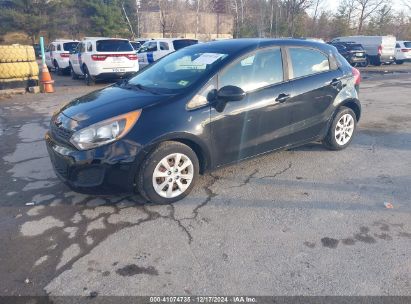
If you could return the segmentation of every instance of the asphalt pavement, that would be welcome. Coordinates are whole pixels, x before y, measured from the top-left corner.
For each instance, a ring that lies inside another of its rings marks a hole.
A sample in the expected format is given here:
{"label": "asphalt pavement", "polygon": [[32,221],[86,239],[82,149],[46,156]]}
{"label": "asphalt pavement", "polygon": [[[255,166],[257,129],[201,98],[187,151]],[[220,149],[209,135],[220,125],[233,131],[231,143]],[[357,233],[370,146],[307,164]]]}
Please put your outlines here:
{"label": "asphalt pavement", "polygon": [[[73,192],[59,181],[52,170],[43,139],[52,113],[68,101],[107,84],[100,84],[92,88],[66,77],[56,76],[56,94],[31,94],[0,97],[0,295],[81,295],[94,297],[104,295],[391,295],[411,295],[411,73],[411,64],[400,67],[406,72],[378,73],[364,71],[361,92],[363,113],[358,132],[351,146],[343,151],[330,151],[315,143],[291,150],[270,154],[217,170],[200,178],[191,195],[174,205],[156,206],[145,203],[138,195],[108,196],[88,196]],[[386,209],[385,202],[392,202],[394,209]]]}

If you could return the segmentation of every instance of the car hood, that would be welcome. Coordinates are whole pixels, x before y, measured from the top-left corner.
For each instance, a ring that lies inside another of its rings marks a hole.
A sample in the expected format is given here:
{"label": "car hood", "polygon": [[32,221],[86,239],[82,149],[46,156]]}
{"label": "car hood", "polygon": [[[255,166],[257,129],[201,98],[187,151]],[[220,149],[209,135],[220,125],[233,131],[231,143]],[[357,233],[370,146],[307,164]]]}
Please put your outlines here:
{"label": "car hood", "polygon": [[135,89],[128,89],[117,86],[112,86],[91,93],[71,101],[59,111],[69,118],[76,121],[76,130],[101,121],[113,117],[149,106],[164,101],[170,101],[173,95],[156,95],[146,91]]}

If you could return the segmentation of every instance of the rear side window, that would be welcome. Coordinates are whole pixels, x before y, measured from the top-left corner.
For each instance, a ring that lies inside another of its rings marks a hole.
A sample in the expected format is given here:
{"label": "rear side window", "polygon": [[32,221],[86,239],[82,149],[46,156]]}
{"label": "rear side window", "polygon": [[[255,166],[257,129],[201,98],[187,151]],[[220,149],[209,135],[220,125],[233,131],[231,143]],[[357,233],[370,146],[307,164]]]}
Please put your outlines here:
{"label": "rear side window", "polygon": [[124,40],[117,40],[113,39],[111,40],[100,40],[96,42],[96,50],[99,52],[124,52],[135,51],[129,42],[130,41]]}
{"label": "rear side window", "polygon": [[252,55],[242,59],[230,66],[223,72],[219,78],[219,87],[230,85],[236,86],[242,88],[245,92],[254,90],[281,82],[283,81],[283,71],[281,51],[279,48],[271,49],[258,51]]}
{"label": "rear side window", "polygon": [[404,46],[407,48],[411,48],[411,42],[409,41],[405,42],[404,41]]}
{"label": "rear side window", "polygon": [[78,42],[66,42],[68,43],[64,43],[63,46],[64,51],[66,51],[71,52],[75,50],[78,44]]}
{"label": "rear side window", "polygon": [[292,66],[292,78],[297,78],[306,76],[330,70],[330,66],[328,58],[326,55],[319,51],[311,49],[299,48],[289,48],[289,53]]}
{"label": "rear side window", "polygon": [[160,50],[169,50],[169,47],[167,42],[160,42]]}
{"label": "rear side window", "polygon": [[175,50],[178,50],[188,46],[193,45],[198,43],[198,40],[195,40],[185,39],[183,40],[174,40],[173,42],[173,46]]}

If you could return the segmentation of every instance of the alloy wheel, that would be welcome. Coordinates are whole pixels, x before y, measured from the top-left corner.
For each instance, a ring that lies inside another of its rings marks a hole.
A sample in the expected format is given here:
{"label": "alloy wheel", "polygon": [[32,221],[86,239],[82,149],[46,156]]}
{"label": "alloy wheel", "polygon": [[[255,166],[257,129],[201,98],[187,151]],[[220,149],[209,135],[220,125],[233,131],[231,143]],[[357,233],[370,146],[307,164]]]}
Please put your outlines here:
{"label": "alloy wheel", "polygon": [[354,122],[354,118],[349,114],[343,114],[345,115],[341,116],[336,125],[335,130],[335,139],[337,143],[341,146],[342,146],[348,143],[353,135],[355,123]]}
{"label": "alloy wheel", "polygon": [[194,167],[192,162],[189,157],[181,153],[174,153],[165,157],[159,162],[154,170],[152,178],[153,187],[157,194],[165,198],[174,198],[184,193],[188,189],[194,178]]}

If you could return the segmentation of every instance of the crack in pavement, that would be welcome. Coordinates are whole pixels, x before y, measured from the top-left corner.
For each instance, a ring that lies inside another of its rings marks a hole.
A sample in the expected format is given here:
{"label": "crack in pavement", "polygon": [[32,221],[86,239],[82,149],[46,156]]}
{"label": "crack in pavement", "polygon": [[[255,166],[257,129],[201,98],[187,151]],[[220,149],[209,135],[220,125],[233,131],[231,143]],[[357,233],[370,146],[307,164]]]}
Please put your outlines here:
{"label": "crack in pavement", "polygon": [[254,178],[257,173],[259,172],[259,169],[255,169],[253,173],[252,173],[248,176],[247,177],[243,182],[242,184],[230,187],[231,188],[238,188],[244,186],[248,184],[252,178]]}
{"label": "crack in pavement", "polygon": [[290,162],[288,166],[284,169],[275,173],[274,175],[270,175],[261,177],[259,179],[271,178],[275,178],[280,175],[284,173],[290,169],[291,169],[292,165],[292,162]]}
{"label": "crack in pavement", "polygon": [[192,212],[194,216],[183,218],[179,221],[184,220],[196,220],[198,216],[199,212],[199,210],[208,204],[214,197],[218,196],[218,194],[211,190],[211,187],[221,178],[218,176],[216,176],[212,174],[208,174],[213,178],[202,188],[205,190],[207,196],[205,200],[194,208]]}

